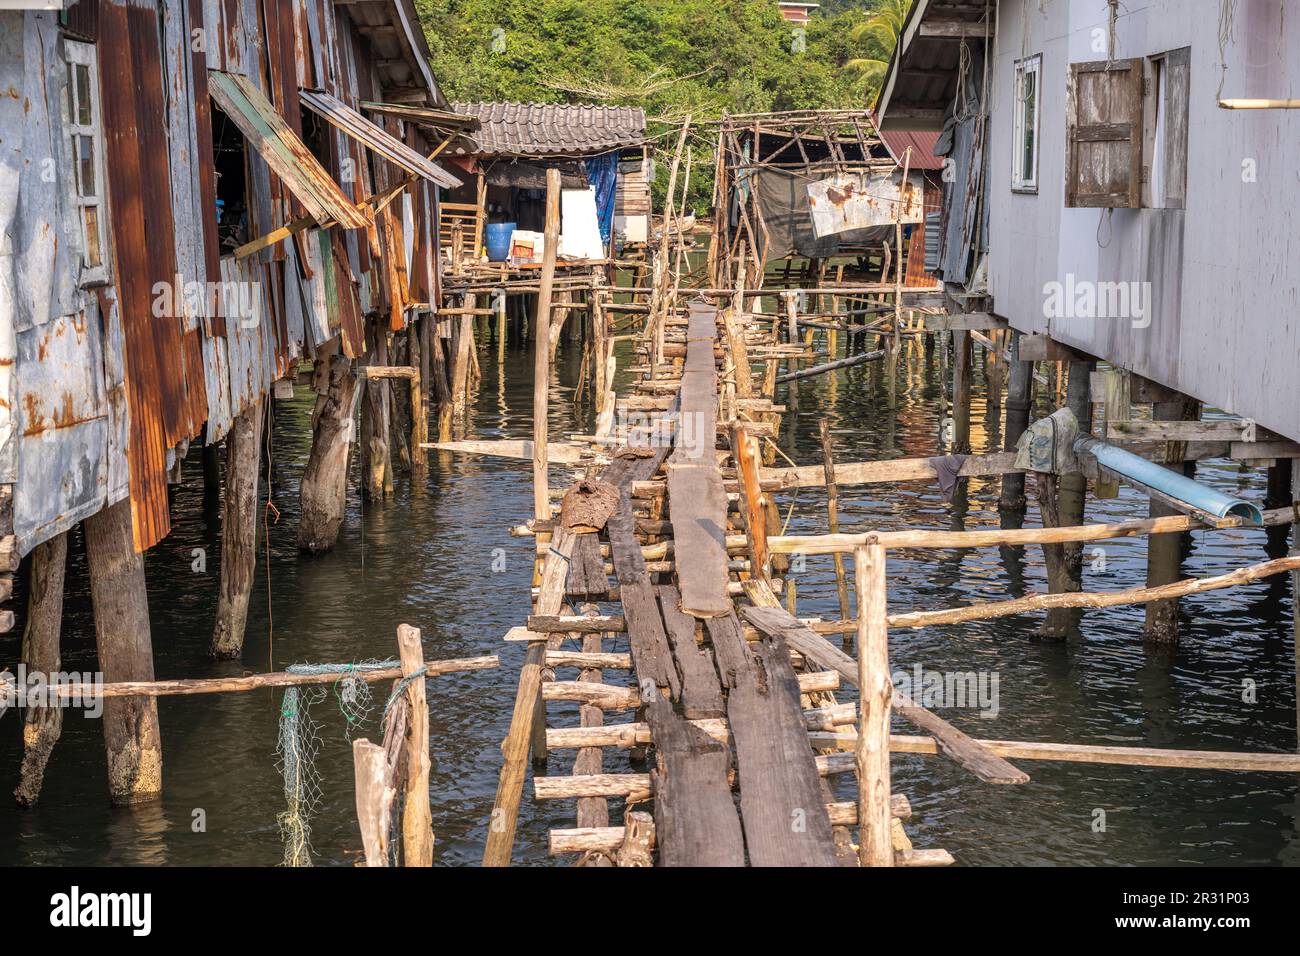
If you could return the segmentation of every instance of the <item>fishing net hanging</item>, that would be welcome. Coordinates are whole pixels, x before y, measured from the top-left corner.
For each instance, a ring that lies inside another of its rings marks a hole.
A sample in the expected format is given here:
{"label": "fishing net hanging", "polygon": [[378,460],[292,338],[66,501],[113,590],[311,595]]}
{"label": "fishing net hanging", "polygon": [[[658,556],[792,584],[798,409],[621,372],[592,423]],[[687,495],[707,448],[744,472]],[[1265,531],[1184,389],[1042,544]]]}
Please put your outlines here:
{"label": "fishing net hanging", "polygon": [[345,721],[344,736],[348,742],[373,712],[374,703],[370,685],[360,676],[367,671],[389,670],[400,666],[399,661],[369,661],[354,664],[292,665],[286,669],[288,673],[305,676],[338,675],[331,684],[287,688],[282,699],[277,754],[287,808],[277,816],[284,848],[283,866],[312,866],[310,819],[318,808],[323,792],[316,764],[323,742],[321,724],[312,716],[312,708],[331,697]]}

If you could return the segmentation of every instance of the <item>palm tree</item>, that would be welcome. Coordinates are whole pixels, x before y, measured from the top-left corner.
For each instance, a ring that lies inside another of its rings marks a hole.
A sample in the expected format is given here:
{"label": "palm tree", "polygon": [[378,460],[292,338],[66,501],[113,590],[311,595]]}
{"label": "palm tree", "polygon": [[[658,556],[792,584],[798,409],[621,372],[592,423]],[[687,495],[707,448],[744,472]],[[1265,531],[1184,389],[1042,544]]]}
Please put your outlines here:
{"label": "palm tree", "polygon": [[879,87],[888,68],[890,59],[900,37],[913,0],[882,0],[873,15],[853,28],[850,35],[852,40],[866,49],[868,55],[846,61],[845,70],[854,75],[863,85],[869,94],[873,94]]}

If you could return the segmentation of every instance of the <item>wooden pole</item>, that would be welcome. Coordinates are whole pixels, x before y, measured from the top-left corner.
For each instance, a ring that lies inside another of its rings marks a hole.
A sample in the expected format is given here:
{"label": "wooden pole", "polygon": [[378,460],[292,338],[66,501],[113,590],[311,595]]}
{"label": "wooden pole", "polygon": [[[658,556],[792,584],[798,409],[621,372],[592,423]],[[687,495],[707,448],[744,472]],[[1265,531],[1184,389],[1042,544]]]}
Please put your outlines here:
{"label": "wooden pole", "polygon": [[403,821],[403,854],[405,867],[432,867],[433,851],[433,838],[429,794],[429,724],[425,690],[424,659],[419,629],[401,624],[398,628],[398,641],[403,677],[407,682],[405,692],[409,706],[405,746],[407,772]]}
{"label": "wooden pole", "polygon": [[[390,428],[390,385],[385,379],[371,380],[367,378],[361,385],[361,477],[362,493],[371,501],[382,500],[392,495],[393,489],[391,451],[389,442]],[[364,357],[362,367],[389,365],[387,342],[387,322],[384,318],[370,321],[370,334],[373,344]]]}
{"label": "wooden pole", "polygon": [[856,760],[860,837],[859,859],[862,866],[893,866],[894,856],[891,836],[890,775],[890,707],[892,690],[889,673],[887,613],[886,555],[884,547],[872,544],[857,548],[854,553],[859,612],[858,622],[858,682],[861,698]]}
{"label": "wooden pole", "polygon": [[300,521],[297,540],[299,549],[317,554],[329,551],[335,547],[342,524],[346,499],[348,449],[353,439],[353,417],[359,395],[358,380],[347,357],[337,354],[317,360],[313,383],[317,393],[316,407],[313,413],[313,438],[312,447],[300,486]]}
{"label": "wooden pole", "polygon": [[[1185,537],[1182,533],[1151,535],[1148,545],[1147,587],[1155,587],[1178,581]],[[1179,638],[1178,607],[1177,598],[1146,605],[1144,636],[1148,641],[1158,644],[1176,644]],[[1187,397],[1179,395],[1167,401],[1153,403],[1152,418],[1158,421],[1185,421],[1199,418],[1199,404]],[[1165,466],[1178,473],[1186,473],[1185,444],[1172,442],[1165,445]],[[1150,516],[1156,518],[1179,513],[1175,509],[1165,503],[1152,498],[1150,502]]]}
{"label": "wooden pole", "polygon": [[[835,478],[835,467],[828,423],[824,418],[819,421],[821,443],[827,491],[828,529],[831,534],[837,534],[839,530],[838,513],[838,489]],[[845,567],[842,553],[836,553],[833,558],[834,562],[837,589],[841,618],[846,620],[852,618]]]}
{"label": "wooden pole", "polygon": [[227,439],[226,486],[223,504],[220,577],[217,613],[210,649],[211,656],[218,659],[236,659],[242,654],[248,610],[256,563],[258,515],[258,489],[265,404],[259,399],[236,418]]}
{"label": "wooden pole", "polygon": [[463,435],[466,430],[466,421],[469,402],[470,380],[470,369],[474,347],[474,316],[472,310],[476,308],[477,296],[468,292],[464,297],[465,313],[454,317],[455,335],[453,341],[452,379],[451,386],[453,407],[452,412],[452,434]]}
{"label": "wooden pole", "polygon": [[408,383],[409,414],[411,429],[409,437],[412,491],[415,496],[422,496],[426,491],[428,466],[428,450],[422,447],[430,441],[427,404],[425,398],[425,379],[423,369],[425,364],[422,352],[423,345],[419,327],[413,323],[408,330],[409,362],[414,374]]}
{"label": "wooden pole", "polygon": [[952,367],[953,371],[952,398],[953,439],[952,452],[960,454],[969,454],[971,450],[970,436],[971,370],[971,344],[969,332],[962,330],[952,332],[954,346]]}
{"label": "wooden pole", "polygon": [[[1042,474],[1037,476],[1042,519],[1045,527],[1078,526],[1083,523],[1087,483],[1085,476],[1078,471],[1057,476]],[[1076,542],[1044,544],[1044,555],[1048,573],[1049,591],[1053,593],[1069,593],[1081,591],[1082,583],[1082,547]],[[1090,379],[1094,363],[1087,361],[1069,362],[1066,403],[1078,421],[1080,434],[1087,435],[1091,430]],[[1044,637],[1065,638],[1077,625],[1079,613],[1073,606],[1050,608],[1040,632]]]}
{"label": "wooden pole", "polygon": [[[63,532],[38,545],[33,552],[29,582],[28,617],[22,640],[22,659],[29,672],[50,676],[60,671],[60,642],[67,549],[67,533]],[[33,806],[37,801],[42,787],[44,771],[53,749],[61,734],[62,710],[56,706],[36,706],[29,701],[25,709],[23,733],[24,750],[19,783],[13,795],[20,806]]]}
{"label": "wooden pole", "polygon": [[[1013,330],[1009,344],[1010,355],[1008,392],[1006,401],[1005,450],[1013,453],[1021,436],[1028,427],[1032,402],[1033,376],[1033,362],[1019,360],[1020,333]],[[1022,521],[1026,506],[1024,473],[1003,475],[1000,506],[1003,513],[1004,526],[1017,526]]]}
{"label": "wooden pole", "polygon": [[[106,682],[153,680],[154,671],[143,556],[135,551],[132,529],[131,501],[124,500],[87,518],[84,527],[100,670]],[[103,720],[110,800],[121,806],[159,800],[162,788],[162,754],[156,700],[136,697],[104,702]]]}
{"label": "wooden pole", "polygon": [[534,324],[533,466],[534,518],[550,519],[548,463],[547,454],[549,377],[550,373],[550,339],[552,291],[559,243],[561,176],[558,168],[548,168],[546,178],[547,186],[543,261]]}

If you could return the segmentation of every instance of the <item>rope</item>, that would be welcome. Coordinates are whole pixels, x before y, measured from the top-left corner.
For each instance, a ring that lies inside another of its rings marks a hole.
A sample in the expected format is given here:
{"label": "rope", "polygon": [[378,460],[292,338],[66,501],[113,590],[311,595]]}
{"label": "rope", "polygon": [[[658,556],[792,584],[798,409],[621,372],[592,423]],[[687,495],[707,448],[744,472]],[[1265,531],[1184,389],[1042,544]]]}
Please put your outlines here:
{"label": "rope", "polygon": [[409,675],[405,676],[395,683],[389,698],[384,708],[384,716],[386,717],[394,703],[414,681],[427,677],[428,671],[428,666],[424,665]]}

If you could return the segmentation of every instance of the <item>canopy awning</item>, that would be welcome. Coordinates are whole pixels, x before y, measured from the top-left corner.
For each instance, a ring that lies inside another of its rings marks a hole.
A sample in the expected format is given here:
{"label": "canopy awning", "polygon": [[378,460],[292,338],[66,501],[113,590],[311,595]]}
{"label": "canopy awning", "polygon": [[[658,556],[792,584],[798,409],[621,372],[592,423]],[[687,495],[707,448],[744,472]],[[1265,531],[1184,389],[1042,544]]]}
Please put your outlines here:
{"label": "canopy awning", "polygon": [[271,103],[246,77],[217,70],[209,70],[209,87],[212,97],[311,215],[319,221],[334,220],[346,228],[365,228],[371,221],[368,211],[352,203],[304,143],[287,125]]}
{"label": "canopy awning", "polygon": [[446,188],[454,188],[461,185],[461,181],[432,162],[331,94],[317,90],[300,90],[301,101],[321,117],[384,158],[409,172]]}

